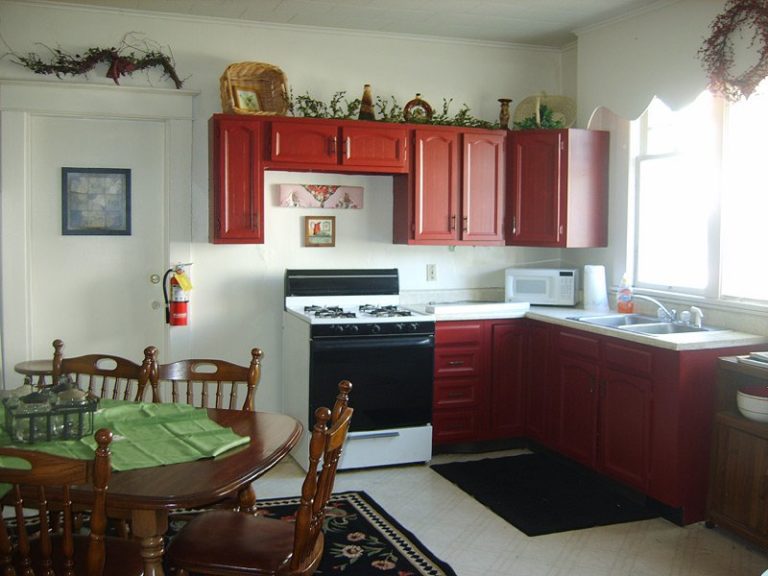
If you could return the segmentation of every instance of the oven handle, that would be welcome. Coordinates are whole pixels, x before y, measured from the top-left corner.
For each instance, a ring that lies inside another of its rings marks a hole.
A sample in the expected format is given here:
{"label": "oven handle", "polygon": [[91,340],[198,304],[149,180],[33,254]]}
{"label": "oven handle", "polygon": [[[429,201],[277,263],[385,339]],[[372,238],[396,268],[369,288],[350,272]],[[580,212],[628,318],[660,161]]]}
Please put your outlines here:
{"label": "oven handle", "polygon": [[400,432],[396,431],[383,431],[381,432],[351,432],[348,436],[348,441],[357,440],[371,439],[386,438],[392,438],[400,436]]}
{"label": "oven handle", "polygon": [[347,350],[356,350],[379,349],[385,345],[388,349],[409,348],[434,348],[434,335],[420,335],[418,336],[377,336],[373,337],[365,336],[347,338],[343,337],[321,338],[313,338],[311,341],[311,347],[312,351],[317,352]]}

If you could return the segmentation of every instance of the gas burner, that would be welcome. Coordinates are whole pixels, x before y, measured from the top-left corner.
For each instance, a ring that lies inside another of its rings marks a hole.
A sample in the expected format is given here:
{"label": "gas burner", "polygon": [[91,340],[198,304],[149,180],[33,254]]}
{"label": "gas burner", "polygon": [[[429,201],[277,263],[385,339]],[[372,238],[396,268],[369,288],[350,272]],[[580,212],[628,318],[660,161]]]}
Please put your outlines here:
{"label": "gas burner", "polygon": [[360,305],[359,310],[363,313],[375,317],[403,317],[412,315],[411,311],[400,308],[395,305],[383,305],[381,306],[365,304],[366,305]]}
{"label": "gas burner", "polygon": [[355,318],[356,316],[355,312],[346,311],[338,306],[321,306],[313,305],[311,306],[305,306],[304,310],[306,314],[319,318]]}

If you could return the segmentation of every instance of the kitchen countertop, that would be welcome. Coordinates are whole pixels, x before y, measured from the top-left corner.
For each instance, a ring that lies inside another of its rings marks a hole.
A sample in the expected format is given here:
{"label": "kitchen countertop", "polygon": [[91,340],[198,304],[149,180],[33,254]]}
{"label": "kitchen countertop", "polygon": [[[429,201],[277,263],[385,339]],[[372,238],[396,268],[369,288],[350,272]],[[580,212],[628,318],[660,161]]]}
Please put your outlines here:
{"label": "kitchen countertop", "polygon": [[[605,314],[616,314],[616,311],[604,312],[596,312],[573,307],[531,306],[526,312],[518,309],[508,310],[495,310],[485,302],[477,302],[477,308],[474,312],[471,306],[461,306],[456,313],[444,312],[438,307],[435,312],[436,321],[526,318],[546,322],[601,335],[613,337],[638,343],[677,351],[764,345],[768,348],[768,336],[764,336],[727,329],[673,334],[649,335],[591,324],[571,319],[580,316],[597,316]],[[425,312],[427,304],[408,306],[416,311]]]}

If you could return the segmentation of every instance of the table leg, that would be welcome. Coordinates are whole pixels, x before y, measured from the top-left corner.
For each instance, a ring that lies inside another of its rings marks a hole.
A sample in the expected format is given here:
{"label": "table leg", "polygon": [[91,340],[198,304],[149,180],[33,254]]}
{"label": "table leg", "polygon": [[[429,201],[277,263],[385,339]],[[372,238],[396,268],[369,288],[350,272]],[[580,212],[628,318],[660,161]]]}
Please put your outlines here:
{"label": "table leg", "polygon": [[251,513],[251,514],[255,513],[257,508],[256,503],[256,495],[251,483],[238,492],[239,508],[241,512]]}
{"label": "table leg", "polygon": [[162,562],[164,552],[163,537],[168,527],[168,513],[164,510],[133,510],[131,516],[131,529],[135,537],[141,539],[141,553],[144,564],[144,576],[165,576]]}

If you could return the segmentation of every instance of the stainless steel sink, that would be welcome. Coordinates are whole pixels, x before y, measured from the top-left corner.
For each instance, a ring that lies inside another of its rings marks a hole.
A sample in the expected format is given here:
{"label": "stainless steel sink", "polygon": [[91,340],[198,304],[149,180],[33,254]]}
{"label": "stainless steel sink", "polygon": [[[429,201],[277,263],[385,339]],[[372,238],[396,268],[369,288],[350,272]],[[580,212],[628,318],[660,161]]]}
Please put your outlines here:
{"label": "stainless steel sink", "polygon": [[590,316],[582,316],[575,319],[579,321],[606,327],[624,327],[639,324],[657,323],[658,319],[654,317],[637,314],[611,314],[613,315]]}
{"label": "stainless steel sink", "polygon": [[619,326],[623,330],[638,333],[651,335],[672,334],[682,333],[703,332],[711,331],[711,329],[706,327],[697,327],[685,324],[678,324],[666,322],[657,322],[653,323],[629,325]]}

